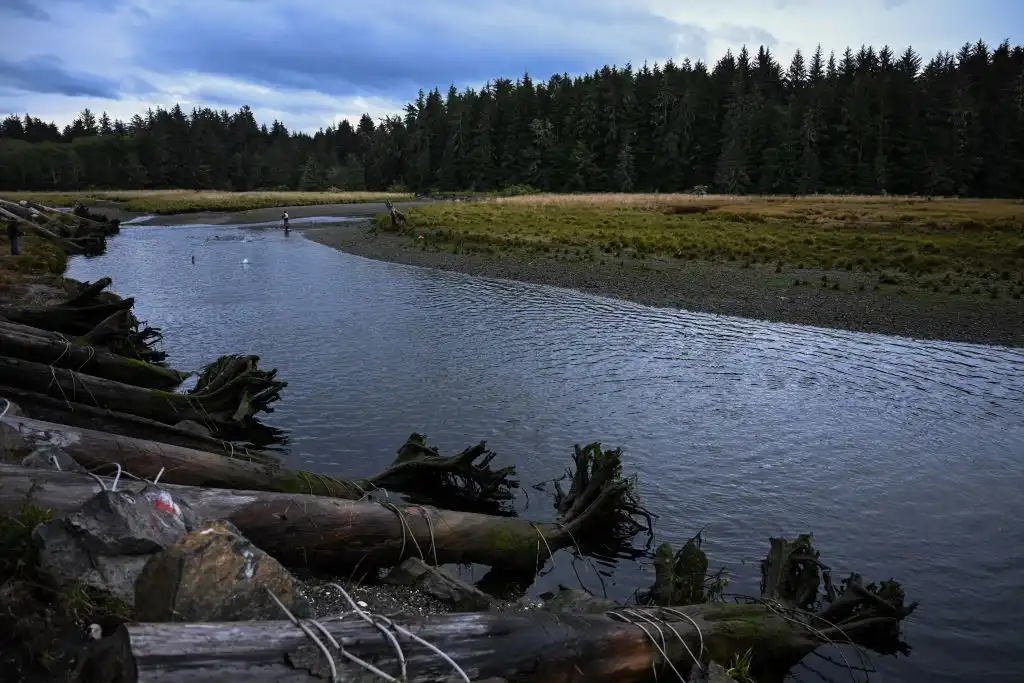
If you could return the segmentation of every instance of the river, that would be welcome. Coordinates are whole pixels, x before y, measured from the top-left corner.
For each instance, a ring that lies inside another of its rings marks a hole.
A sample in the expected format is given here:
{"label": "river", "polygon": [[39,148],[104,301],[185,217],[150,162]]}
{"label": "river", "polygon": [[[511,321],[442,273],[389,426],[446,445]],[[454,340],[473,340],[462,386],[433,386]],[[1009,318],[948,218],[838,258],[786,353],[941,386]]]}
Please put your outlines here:
{"label": "river", "polygon": [[[191,371],[227,352],[256,353],[290,383],[269,422],[290,432],[285,459],[294,466],[356,479],[385,467],[411,431],[421,431],[446,454],[484,439],[499,455],[496,464],[515,463],[529,496],[518,503],[527,515],[545,518],[551,503],[529,485],[559,475],[569,465],[573,444],[595,441],[624,448],[624,469],[638,474],[641,498],[657,515],[656,538],[679,544],[704,527],[711,565],[729,567],[734,591],[754,594],[768,537],[812,531],[823,558],[841,574],[856,570],[869,579],[897,578],[920,606],[904,631],[914,653],[898,659],[877,657],[874,681],[1017,681],[1024,678],[1020,618],[1024,611],[1024,358],[1022,350],[896,338],[659,309],[542,286],[491,280],[362,259],[282,232],[224,226],[125,227],[100,258],[73,257],[68,275],[87,281],[111,274],[116,292],[135,297],[138,316],[163,329],[170,364]],[[624,562],[604,570],[609,596],[625,600],[654,578],[648,562]],[[602,592],[594,564],[559,559],[560,565],[536,584],[534,593],[565,584]]]}

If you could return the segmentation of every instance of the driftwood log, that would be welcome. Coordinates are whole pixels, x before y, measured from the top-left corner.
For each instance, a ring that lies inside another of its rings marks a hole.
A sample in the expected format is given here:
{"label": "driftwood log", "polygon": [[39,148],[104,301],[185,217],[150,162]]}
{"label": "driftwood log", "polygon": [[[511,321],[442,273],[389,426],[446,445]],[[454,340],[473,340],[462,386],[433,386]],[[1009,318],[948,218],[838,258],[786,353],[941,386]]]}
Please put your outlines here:
{"label": "driftwood log", "polygon": [[104,349],[80,344],[77,339],[63,334],[0,320],[0,355],[68,369],[93,376],[142,387],[156,389],[171,389],[181,384],[188,374],[161,366],[123,357]]}
{"label": "driftwood log", "polygon": [[69,292],[69,298],[61,304],[43,307],[7,307],[0,309],[0,317],[14,323],[72,336],[84,345],[105,348],[119,355],[160,365],[167,355],[152,348],[162,337],[159,329],[142,325],[131,312],[135,300],[131,298],[124,299],[103,290],[111,284],[110,278],[103,278],[94,283],[79,283],[65,277],[65,285]]}
{"label": "driftwood log", "polygon": [[43,393],[50,397],[134,415],[172,425],[185,420],[193,421],[215,430],[218,424],[245,423],[259,411],[271,412],[270,403],[277,400],[280,391],[287,383],[274,380],[274,373],[261,371],[255,367],[255,357],[239,372],[215,389],[182,394],[144,388],[45,364],[0,356],[0,376],[6,384],[16,388]]}
{"label": "driftwood log", "polygon": [[[558,549],[571,546],[590,534],[631,536],[645,527],[635,519],[637,508],[631,484],[618,478],[605,481],[597,495],[583,492],[593,500],[587,508],[552,523],[536,523],[518,518],[438,509],[430,506],[396,505],[389,502],[343,500],[316,496],[165,485],[176,501],[201,521],[230,520],[250,541],[284,563],[294,566],[320,565],[337,572],[344,567],[372,568],[396,565],[408,557],[420,557],[435,564],[477,563],[531,576]],[[76,510],[99,490],[99,483],[87,475],[0,464],[0,509],[13,513],[26,503],[64,513]],[[137,490],[142,484],[121,478],[118,490]]]}
{"label": "driftwood log", "polygon": [[[239,444],[213,437],[200,425],[177,424],[171,425],[128,414],[95,407],[82,403],[74,403],[29,391],[0,384],[0,398],[8,398],[20,405],[26,417],[51,423],[56,429],[85,429],[102,434],[106,439],[95,444],[101,451],[113,447],[110,442],[120,437],[129,437],[146,441],[156,441],[163,444],[246,460],[270,461],[271,456]],[[120,448],[114,448],[110,453],[121,453]]]}
{"label": "driftwood log", "polygon": [[[436,503],[432,489],[450,479],[462,480],[461,488],[441,489],[435,497],[447,501],[455,499],[464,506],[509,499],[517,481],[510,479],[514,466],[493,472],[485,465],[493,455],[481,443],[449,458],[422,453],[422,436],[414,433],[400,451],[396,463],[379,475],[369,479],[347,481],[302,471],[286,469],[264,457],[240,450],[234,458],[204,451],[16,416],[5,416],[0,423],[15,431],[29,447],[35,448],[51,444],[57,445],[89,471],[107,468],[104,473],[112,471],[115,463],[134,475],[151,480],[159,476],[163,482],[181,485],[306,494],[357,500],[365,497],[368,492],[380,489],[419,493],[421,499]],[[484,464],[474,464],[473,460],[483,456]]]}
{"label": "driftwood log", "polygon": [[86,254],[86,248],[31,220],[22,217],[12,212],[7,208],[0,206],[0,219],[5,219],[25,228],[29,231],[56,244],[70,254]]}
{"label": "driftwood log", "polygon": [[[879,629],[896,630],[913,608],[882,601],[862,587],[855,604],[867,612],[843,626],[820,614],[799,613],[765,600],[742,604],[714,603],[659,608],[619,607],[600,614],[555,614],[541,610],[526,613],[488,612],[436,615],[401,623],[353,612],[319,623],[347,653],[397,680],[422,683],[495,678],[522,683],[539,682],[636,683],[663,680],[693,680],[710,662],[729,663],[747,655],[754,679],[768,683],[781,680],[794,664],[822,645],[840,642],[875,649]],[[293,621],[211,624],[149,623],[115,627],[111,635],[91,645],[79,659],[82,681],[105,680],[187,683],[217,679],[250,681],[314,681],[329,678],[332,664],[342,681],[384,680],[363,664],[342,655],[318,629],[308,626],[332,656],[330,662],[313,639]],[[447,655],[443,658],[423,641]]]}

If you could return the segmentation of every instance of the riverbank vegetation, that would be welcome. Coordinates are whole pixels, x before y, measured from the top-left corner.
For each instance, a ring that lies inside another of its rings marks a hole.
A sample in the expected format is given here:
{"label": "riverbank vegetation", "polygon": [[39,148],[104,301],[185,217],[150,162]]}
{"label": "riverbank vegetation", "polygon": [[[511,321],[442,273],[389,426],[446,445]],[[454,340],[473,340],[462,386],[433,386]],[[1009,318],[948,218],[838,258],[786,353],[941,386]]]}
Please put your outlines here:
{"label": "riverbank vegetation", "polygon": [[[426,248],[472,253],[525,252],[565,259],[605,262],[617,259],[727,262],[747,266],[766,263],[779,271],[812,269],[872,274],[879,284],[904,284],[940,292],[981,294],[1018,299],[1024,294],[1024,201],[975,200],[932,200],[910,197],[791,197],[666,194],[540,195],[494,198],[490,201],[428,205],[407,210],[409,228]],[[388,227],[391,219],[386,214],[376,219],[379,226]]]}
{"label": "riverbank vegetation", "polygon": [[267,188],[301,190],[390,190],[494,191],[521,183],[548,192],[670,192],[701,186],[728,194],[919,194],[1000,197],[1024,197],[1024,106],[1019,95],[1024,76],[1024,47],[978,43],[925,60],[911,48],[898,53],[888,47],[848,49],[841,54],[796,52],[785,66],[766,47],[729,53],[712,65],[688,60],[635,68],[605,66],[583,76],[554,75],[542,82],[526,75],[517,80],[497,79],[482,88],[423,93],[399,115],[376,122],[367,116],[310,134],[289,132],[282,122],[261,125],[247,106],[233,114],[206,109],[155,109],[121,122],[87,110],[62,129],[27,115],[0,122],[0,190],[53,190],[186,188],[249,191]]}
{"label": "riverbank vegetation", "polygon": [[77,202],[86,205],[114,205],[121,211],[160,215],[217,211],[239,211],[278,207],[381,202],[387,199],[398,201],[414,198],[409,192],[328,191],[320,192],[268,191],[245,192],[178,190],[121,190],[117,191],[38,192],[19,192],[5,193],[4,197],[16,202],[25,199],[54,206],[70,206]]}

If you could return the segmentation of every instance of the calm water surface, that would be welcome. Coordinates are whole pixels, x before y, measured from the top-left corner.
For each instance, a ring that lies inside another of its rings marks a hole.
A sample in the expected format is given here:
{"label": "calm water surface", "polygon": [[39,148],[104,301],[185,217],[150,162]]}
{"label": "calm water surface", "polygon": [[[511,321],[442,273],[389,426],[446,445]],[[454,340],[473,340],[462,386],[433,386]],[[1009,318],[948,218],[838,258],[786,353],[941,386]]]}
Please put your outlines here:
{"label": "calm water surface", "polygon": [[[90,280],[113,273],[116,291],[136,297],[139,316],[164,329],[166,348],[175,367],[194,370],[223,353],[252,351],[290,383],[270,422],[291,431],[288,459],[294,466],[355,478],[380,471],[411,431],[422,431],[446,453],[483,439],[518,470],[531,499],[525,513],[544,519],[551,504],[528,485],[558,475],[569,464],[572,445],[596,440],[625,449],[627,470],[638,472],[643,500],[658,514],[656,538],[680,544],[705,525],[711,564],[730,567],[735,590],[754,594],[768,536],[813,531],[824,559],[840,572],[858,571],[871,579],[898,578],[921,605],[905,630],[914,651],[910,658],[879,658],[873,681],[1024,681],[1024,493],[1024,352],[1012,349],[909,340],[658,309],[547,287],[482,279],[362,259],[277,231],[202,226],[126,228],[102,257],[73,259],[70,276]],[[625,598],[654,578],[647,563],[620,565],[607,583],[611,597]],[[579,584],[567,558],[533,590]],[[601,592],[593,564],[576,567],[588,588]]]}

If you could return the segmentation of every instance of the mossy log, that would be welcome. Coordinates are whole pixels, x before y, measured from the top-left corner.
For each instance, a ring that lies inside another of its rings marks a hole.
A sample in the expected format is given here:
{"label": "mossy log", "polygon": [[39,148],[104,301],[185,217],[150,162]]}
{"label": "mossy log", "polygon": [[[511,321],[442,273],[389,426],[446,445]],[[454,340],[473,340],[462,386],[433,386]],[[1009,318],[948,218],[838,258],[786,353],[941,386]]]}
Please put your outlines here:
{"label": "mossy log", "polygon": [[[252,543],[289,565],[329,567],[334,573],[357,566],[365,570],[396,565],[408,557],[418,557],[434,564],[477,563],[533,575],[555,550],[570,546],[592,534],[609,535],[609,520],[625,515],[624,504],[635,504],[630,493],[612,485],[605,488],[588,508],[551,523],[538,523],[513,517],[437,509],[429,506],[397,505],[387,502],[343,500],[316,496],[165,485],[178,504],[190,509],[197,519],[209,521],[224,519],[233,522]],[[4,465],[0,467],[0,508],[10,511],[18,510],[27,500],[37,507],[65,512],[74,511],[99,490],[99,484],[87,475]],[[141,484],[121,478],[119,488],[136,490]]]}
{"label": "mossy log", "polygon": [[[463,467],[475,467],[465,456],[478,457],[487,452],[481,443],[456,456],[426,460],[403,458],[407,447],[400,449],[397,463],[371,479],[348,481],[303,471],[284,468],[267,456],[239,448],[231,457],[224,457],[223,451],[214,452],[118,435],[86,428],[22,417],[7,416],[1,422],[16,429],[25,441],[35,447],[57,442],[76,461],[90,471],[112,471],[114,462],[135,476],[152,479],[159,475],[164,482],[180,485],[305,494],[356,500],[366,497],[368,492],[382,488],[377,482],[386,481],[390,490],[401,492],[411,491],[418,494],[418,502],[453,503],[444,507],[479,509],[488,498],[482,498],[470,479],[465,488],[465,499],[459,499],[458,489],[443,489],[435,494],[431,490],[436,479],[444,476],[443,467],[452,467],[452,476],[462,476]],[[502,501],[517,482],[508,478],[514,467],[503,468],[505,486],[492,488]],[[23,408],[32,404],[12,395]],[[8,393],[0,385],[0,397]],[[477,471],[490,472],[485,465]],[[424,476],[416,477],[415,472],[422,472]]]}
{"label": "mossy log", "polygon": [[0,355],[71,369],[81,373],[141,387],[156,389],[172,389],[180,385],[189,374],[165,367],[118,355],[104,349],[81,344],[75,338],[55,332],[32,333],[23,326],[0,321]]}
{"label": "mossy log", "polygon": [[[340,680],[379,680],[351,655],[400,681],[419,682],[496,679],[515,682],[586,681],[590,683],[645,683],[661,680],[693,680],[712,662],[731,662],[745,655],[773,680],[781,678],[769,672],[786,668],[820,646],[842,637],[838,627],[809,628],[766,604],[708,603],[661,608],[616,608],[602,614],[555,614],[541,610],[526,613],[488,612],[435,615],[398,623],[378,618],[361,619],[351,612],[344,618],[320,620],[321,625],[351,657],[343,657],[325,636],[320,641],[332,655],[330,662],[312,639],[292,621],[207,624],[151,623],[117,626],[109,636],[89,646],[79,659],[80,669],[93,679],[135,681],[158,680],[170,683],[193,683],[213,677],[251,681],[312,681],[329,676],[332,664]],[[391,638],[381,637],[381,629],[389,631],[400,649],[400,656]],[[444,659],[422,641],[448,655]],[[462,671],[456,675],[452,662]]]}
{"label": "mossy log", "polygon": [[0,356],[0,374],[5,384],[22,389],[42,393],[51,397],[130,414],[168,424],[176,424],[184,420],[190,420],[206,426],[215,432],[218,425],[242,424],[254,417],[258,411],[272,411],[268,404],[277,399],[279,391],[286,383],[274,380],[272,374],[256,371],[240,374],[229,383],[212,392],[182,394],[143,388],[41,363]]}

